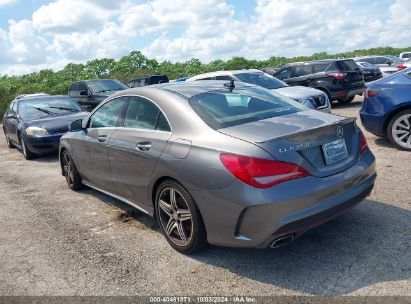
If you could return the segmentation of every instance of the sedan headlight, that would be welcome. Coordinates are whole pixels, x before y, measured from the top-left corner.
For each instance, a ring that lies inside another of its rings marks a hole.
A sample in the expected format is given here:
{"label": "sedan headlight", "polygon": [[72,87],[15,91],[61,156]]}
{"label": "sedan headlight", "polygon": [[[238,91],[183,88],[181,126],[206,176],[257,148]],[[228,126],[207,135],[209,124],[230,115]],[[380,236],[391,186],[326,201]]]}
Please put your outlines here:
{"label": "sedan headlight", "polygon": [[310,108],[314,108],[315,110],[316,106],[316,103],[314,99],[312,98],[307,98],[305,99],[301,99],[300,102],[304,105]]}
{"label": "sedan headlight", "polygon": [[49,133],[46,129],[37,127],[28,127],[26,130],[26,134],[30,136],[42,136],[49,135]]}

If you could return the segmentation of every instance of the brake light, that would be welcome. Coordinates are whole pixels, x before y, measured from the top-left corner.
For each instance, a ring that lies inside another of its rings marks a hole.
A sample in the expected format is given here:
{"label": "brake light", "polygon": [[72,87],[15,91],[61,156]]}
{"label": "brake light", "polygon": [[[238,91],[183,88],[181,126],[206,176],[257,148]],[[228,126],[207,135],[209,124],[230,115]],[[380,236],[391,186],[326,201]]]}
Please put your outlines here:
{"label": "brake light", "polygon": [[327,75],[335,78],[338,80],[341,80],[345,78],[346,75],[347,77],[347,73],[337,72],[333,72],[335,73],[330,73]]}
{"label": "brake light", "polygon": [[361,154],[362,154],[368,150],[369,148],[365,137],[363,133],[361,131],[360,147],[359,151],[360,153]]}
{"label": "brake light", "polygon": [[375,90],[368,90],[367,93],[368,91],[368,96],[371,97],[376,96],[379,92]]}
{"label": "brake light", "polygon": [[408,67],[402,64],[398,64],[400,65],[397,65],[397,69],[400,70],[407,68]]}
{"label": "brake light", "polygon": [[238,179],[247,184],[256,188],[266,189],[283,182],[308,176],[310,175],[308,172],[299,166],[294,164],[283,162],[264,159],[254,158],[225,153],[220,154],[220,160],[228,171]]}

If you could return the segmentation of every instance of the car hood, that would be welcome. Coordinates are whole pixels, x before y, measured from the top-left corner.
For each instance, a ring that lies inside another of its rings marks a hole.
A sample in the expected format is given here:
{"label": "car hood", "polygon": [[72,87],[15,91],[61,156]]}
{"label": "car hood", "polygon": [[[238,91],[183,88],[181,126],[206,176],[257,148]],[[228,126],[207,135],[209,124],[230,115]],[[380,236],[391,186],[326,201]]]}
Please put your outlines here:
{"label": "car hood", "polygon": [[76,113],[66,115],[53,116],[35,120],[27,121],[25,123],[26,127],[33,126],[43,128],[47,130],[51,133],[64,133],[68,131],[68,125],[72,122],[79,119],[83,119],[88,116],[88,112],[80,112]]}
{"label": "car hood", "polygon": [[322,91],[312,88],[301,86],[288,86],[286,87],[280,88],[273,90],[276,92],[283,95],[295,100],[299,100],[310,97],[322,95],[324,94]]}

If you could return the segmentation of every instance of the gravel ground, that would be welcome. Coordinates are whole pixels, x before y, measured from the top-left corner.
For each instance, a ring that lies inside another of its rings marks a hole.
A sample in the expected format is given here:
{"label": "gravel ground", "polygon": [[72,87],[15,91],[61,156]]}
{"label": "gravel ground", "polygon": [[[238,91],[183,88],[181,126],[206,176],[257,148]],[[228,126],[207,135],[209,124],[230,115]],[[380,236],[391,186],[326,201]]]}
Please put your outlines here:
{"label": "gravel ground", "polygon": [[[237,249],[210,247],[206,252],[192,256],[184,256],[172,250],[161,235],[155,222],[150,218],[109,197],[89,189],[77,193],[69,190],[59,171],[57,156],[52,156],[26,162],[18,151],[6,149],[4,134],[0,133],[0,295],[227,295],[411,295],[411,185],[411,153],[395,150],[387,141],[366,133],[368,142],[377,159],[378,178],[375,189],[368,199],[342,217],[309,231],[291,245],[274,250]],[[333,112],[340,115],[357,116],[362,100],[358,99],[350,105],[334,107]]]}

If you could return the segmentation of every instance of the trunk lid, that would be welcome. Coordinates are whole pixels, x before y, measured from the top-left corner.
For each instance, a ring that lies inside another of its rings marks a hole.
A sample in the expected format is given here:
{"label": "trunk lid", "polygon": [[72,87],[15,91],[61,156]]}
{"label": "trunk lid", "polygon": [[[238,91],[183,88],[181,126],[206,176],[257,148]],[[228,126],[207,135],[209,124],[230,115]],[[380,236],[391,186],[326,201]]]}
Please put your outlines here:
{"label": "trunk lid", "polygon": [[[221,133],[250,142],[260,147],[269,153],[277,160],[296,164],[302,167],[316,177],[324,177],[336,174],[346,170],[354,165],[359,159],[359,149],[360,139],[355,122],[355,118],[347,118],[311,110],[266,119],[218,130]],[[338,140],[343,140],[346,146],[347,154],[344,158],[327,165],[324,149],[324,145]]]}

